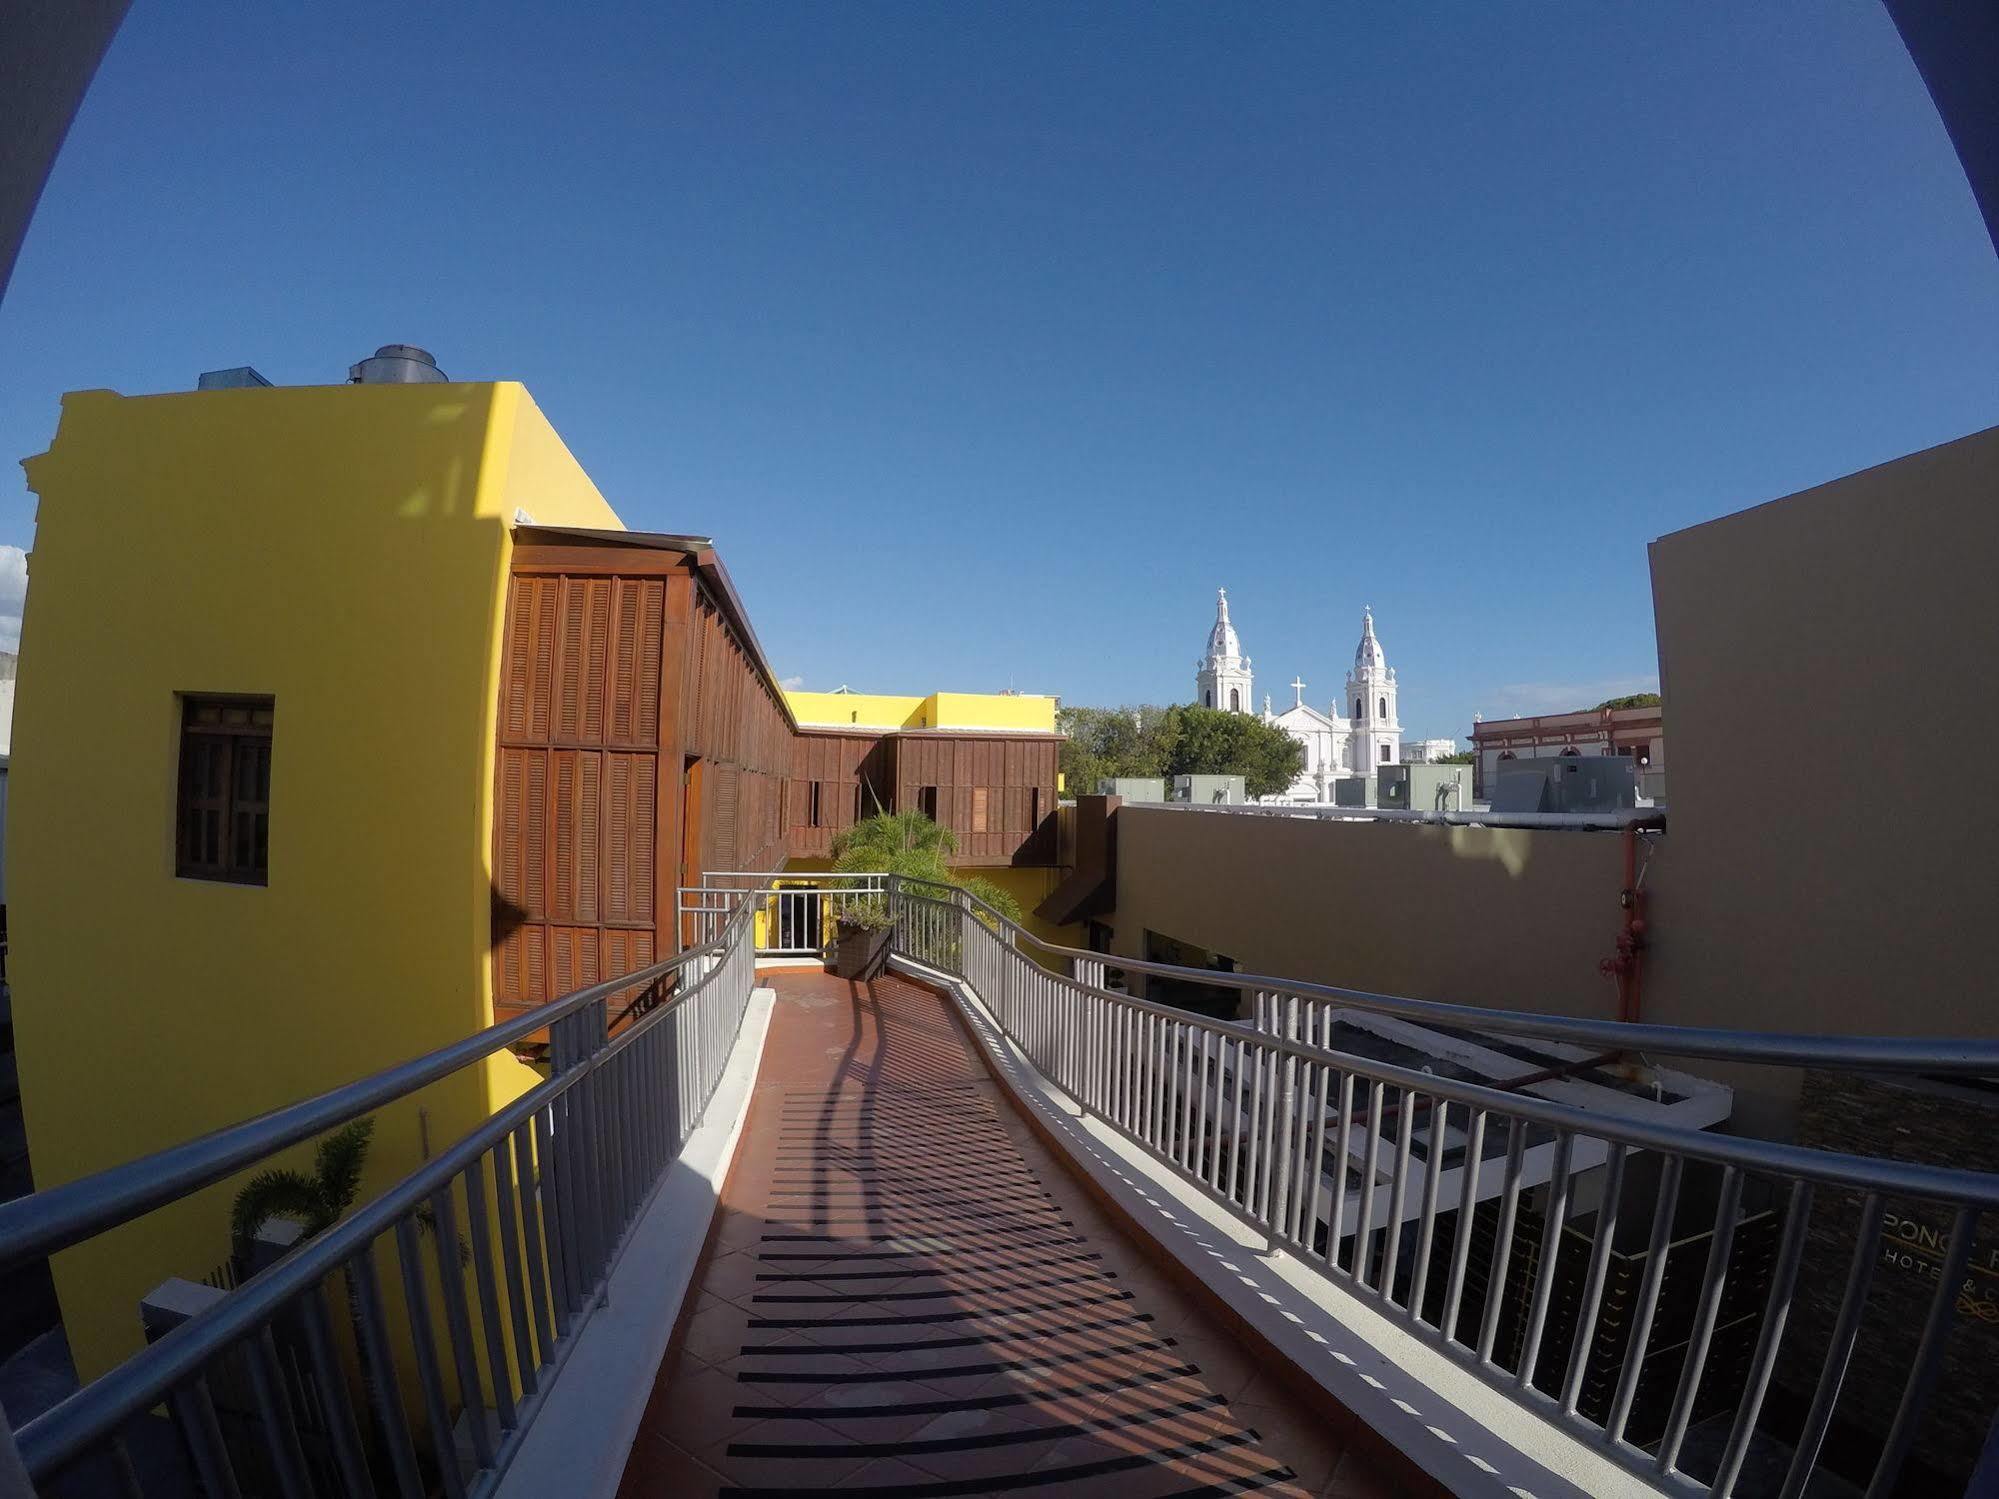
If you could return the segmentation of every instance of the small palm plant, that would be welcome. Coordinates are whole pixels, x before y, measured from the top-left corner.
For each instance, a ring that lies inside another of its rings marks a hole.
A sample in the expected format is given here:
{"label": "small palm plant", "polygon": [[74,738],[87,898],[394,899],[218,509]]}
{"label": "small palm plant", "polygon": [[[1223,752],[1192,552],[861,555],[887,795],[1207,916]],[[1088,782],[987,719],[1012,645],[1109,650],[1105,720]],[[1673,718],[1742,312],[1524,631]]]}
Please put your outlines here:
{"label": "small palm plant", "polygon": [[[239,1190],[231,1210],[231,1245],[238,1269],[247,1274],[252,1264],[250,1251],[257,1231],[272,1218],[290,1218],[302,1224],[301,1240],[315,1236],[343,1218],[355,1204],[374,1131],[373,1116],[358,1118],[320,1140],[311,1174],[279,1167],[257,1174]],[[428,1205],[419,1207],[414,1214],[421,1232],[431,1232],[436,1222]],[[457,1247],[460,1264],[469,1261],[469,1248],[461,1237]]]}
{"label": "small palm plant", "polygon": [[917,809],[896,812],[882,812],[859,821],[839,835],[833,844],[834,870],[845,873],[881,872],[964,889],[1010,920],[1018,923],[1022,912],[1012,894],[983,878],[954,876],[947,864],[958,845],[954,834]]}
{"label": "small palm plant", "polygon": [[280,1168],[261,1172],[244,1185],[234,1199],[231,1218],[231,1244],[238,1266],[247,1270],[251,1263],[250,1250],[256,1233],[267,1221],[281,1216],[299,1221],[307,1239],[332,1226],[350,1210],[356,1199],[374,1131],[373,1116],[356,1119],[325,1137],[316,1149],[312,1173]]}

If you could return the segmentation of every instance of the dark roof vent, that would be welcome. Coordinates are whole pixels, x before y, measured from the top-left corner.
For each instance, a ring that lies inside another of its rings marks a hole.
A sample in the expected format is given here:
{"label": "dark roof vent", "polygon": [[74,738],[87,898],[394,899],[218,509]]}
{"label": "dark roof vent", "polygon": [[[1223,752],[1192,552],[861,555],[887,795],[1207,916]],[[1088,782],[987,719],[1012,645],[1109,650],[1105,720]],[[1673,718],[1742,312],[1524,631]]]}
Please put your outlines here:
{"label": "dark roof vent", "polygon": [[350,383],[443,383],[447,378],[428,351],[415,346],[399,344],[381,346],[373,356],[350,367]]}

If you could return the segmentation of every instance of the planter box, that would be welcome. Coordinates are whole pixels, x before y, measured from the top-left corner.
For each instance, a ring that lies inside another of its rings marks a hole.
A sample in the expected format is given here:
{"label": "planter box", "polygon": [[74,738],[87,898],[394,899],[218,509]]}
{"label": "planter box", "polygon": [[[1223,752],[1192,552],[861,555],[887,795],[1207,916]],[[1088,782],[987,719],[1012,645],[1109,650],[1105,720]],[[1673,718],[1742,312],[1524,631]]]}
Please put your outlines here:
{"label": "planter box", "polygon": [[885,965],[891,934],[889,928],[875,929],[839,927],[831,954],[830,969],[837,976],[853,980],[868,980],[880,973]]}

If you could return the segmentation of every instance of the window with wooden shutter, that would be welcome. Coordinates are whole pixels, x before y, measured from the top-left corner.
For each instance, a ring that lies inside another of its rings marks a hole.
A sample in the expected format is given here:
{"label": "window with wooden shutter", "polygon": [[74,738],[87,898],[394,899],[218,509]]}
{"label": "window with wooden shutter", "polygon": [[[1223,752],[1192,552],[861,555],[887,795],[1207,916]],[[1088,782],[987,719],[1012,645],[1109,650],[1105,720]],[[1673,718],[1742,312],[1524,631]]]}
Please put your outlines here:
{"label": "window with wooden shutter", "polygon": [[274,699],[267,697],[209,697],[183,696],[177,810],[176,873],[181,877],[260,885],[267,884]]}
{"label": "window with wooden shutter", "polygon": [[988,788],[982,786],[971,789],[971,833],[983,833],[989,831],[988,822],[989,792]]}

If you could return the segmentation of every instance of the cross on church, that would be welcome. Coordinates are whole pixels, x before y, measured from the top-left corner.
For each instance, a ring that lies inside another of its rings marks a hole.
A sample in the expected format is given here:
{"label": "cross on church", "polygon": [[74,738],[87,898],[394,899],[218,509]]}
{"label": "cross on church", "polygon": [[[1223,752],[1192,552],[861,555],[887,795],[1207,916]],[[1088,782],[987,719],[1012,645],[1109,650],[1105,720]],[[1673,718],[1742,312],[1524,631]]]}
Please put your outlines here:
{"label": "cross on church", "polygon": [[1293,686],[1295,699],[1294,706],[1302,707],[1302,695],[1306,684],[1300,678],[1294,678],[1293,682],[1289,685]]}

